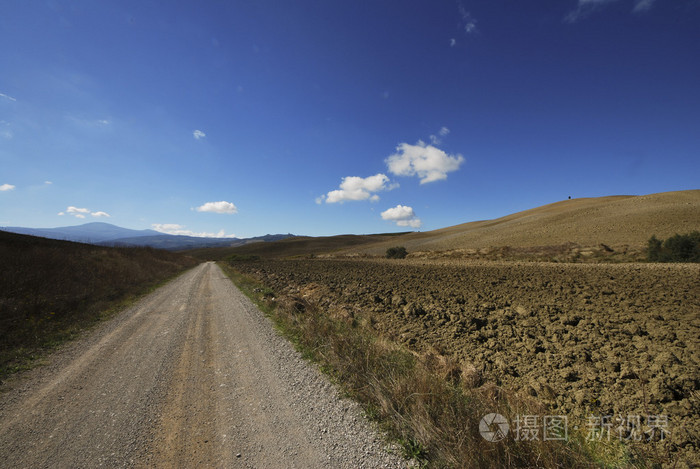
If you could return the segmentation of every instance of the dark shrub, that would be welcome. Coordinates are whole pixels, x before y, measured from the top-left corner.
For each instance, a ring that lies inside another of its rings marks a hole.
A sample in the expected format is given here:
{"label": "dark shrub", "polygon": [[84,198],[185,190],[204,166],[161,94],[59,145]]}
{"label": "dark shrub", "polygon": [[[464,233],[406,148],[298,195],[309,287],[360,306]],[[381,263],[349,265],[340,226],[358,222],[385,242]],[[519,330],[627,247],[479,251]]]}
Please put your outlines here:
{"label": "dark shrub", "polygon": [[700,231],[695,231],[688,234],[681,235],[677,234],[663,241],[653,236],[649,239],[647,250],[648,260],[654,262],[700,262]]}
{"label": "dark shrub", "polygon": [[406,257],[408,253],[406,249],[405,248],[401,246],[402,247],[395,247],[389,248],[386,252],[386,256],[384,257],[391,259],[402,259]]}
{"label": "dark shrub", "polygon": [[662,258],[662,240],[659,240],[655,235],[651,235],[653,236],[648,240],[648,245],[647,252],[648,260],[654,262],[658,262],[662,261],[661,256]]}

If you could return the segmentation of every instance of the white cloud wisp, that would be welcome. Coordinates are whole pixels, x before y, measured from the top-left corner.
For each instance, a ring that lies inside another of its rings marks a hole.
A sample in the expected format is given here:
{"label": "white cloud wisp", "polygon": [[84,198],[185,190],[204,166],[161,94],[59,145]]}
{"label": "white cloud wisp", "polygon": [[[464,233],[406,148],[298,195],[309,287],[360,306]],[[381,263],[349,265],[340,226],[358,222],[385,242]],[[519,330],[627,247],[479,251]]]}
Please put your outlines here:
{"label": "white cloud wisp", "polygon": [[110,215],[103,211],[97,211],[93,212],[86,208],[79,208],[74,206],[70,206],[63,212],[58,213],[59,216],[70,215],[80,219],[85,219],[87,215],[97,218],[110,217]]}
{"label": "white cloud wisp", "polygon": [[412,207],[401,205],[397,205],[397,206],[386,210],[381,213],[381,216],[383,220],[395,222],[397,226],[416,228],[420,228],[422,224],[421,220],[416,216]]}
{"label": "white cloud wisp", "polygon": [[[620,0],[578,0],[577,7],[565,17],[565,22],[574,23],[580,20],[584,19],[590,15],[596,10],[608,4],[612,4]],[[641,13],[650,10],[656,0],[633,0],[634,6],[632,10],[633,13]]]}
{"label": "white cloud wisp", "polygon": [[349,201],[360,201],[368,199],[373,202],[379,201],[379,196],[375,193],[381,191],[394,189],[398,185],[394,184],[388,185],[389,179],[385,174],[379,173],[376,175],[364,178],[355,176],[344,177],[338,189],[329,192],[315,200],[319,204],[325,201],[327,203],[335,203]]}
{"label": "white cloud wisp", "polygon": [[417,175],[420,179],[421,184],[447,179],[447,173],[458,170],[460,166],[464,161],[464,157],[460,154],[450,155],[436,147],[432,145],[428,145],[420,140],[416,145],[412,145],[405,143],[398,145],[396,153],[391,155],[385,160],[390,173],[399,176],[410,176]]}
{"label": "white cloud wisp", "polygon": [[163,224],[155,223],[151,225],[153,229],[164,234],[184,236],[211,238],[236,238],[235,234],[226,235],[223,229],[216,233],[204,232],[196,232],[185,229],[185,226],[177,224]]}
{"label": "white cloud wisp", "polygon": [[12,191],[13,190],[17,187],[16,186],[11,184],[4,184],[0,185],[0,192]]}
{"label": "white cloud wisp", "polygon": [[222,214],[234,214],[238,212],[237,207],[233,203],[225,201],[220,201],[216,202],[208,202],[196,208],[196,211],[201,212],[208,212]]}

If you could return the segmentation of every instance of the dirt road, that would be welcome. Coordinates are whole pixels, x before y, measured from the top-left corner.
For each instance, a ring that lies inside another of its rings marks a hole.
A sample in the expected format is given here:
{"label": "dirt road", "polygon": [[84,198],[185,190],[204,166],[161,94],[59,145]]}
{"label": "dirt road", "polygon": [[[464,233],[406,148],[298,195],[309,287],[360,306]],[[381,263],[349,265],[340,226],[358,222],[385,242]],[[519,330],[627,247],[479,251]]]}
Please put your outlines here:
{"label": "dirt road", "polygon": [[299,357],[288,342],[277,335],[267,319],[236,289],[215,264],[207,263],[194,269],[150,295],[125,312],[53,355],[49,365],[32,370],[0,393],[0,467],[255,467],[259,468],[318,467],[404,467],[407,463],[383,450],[385,445],[352,402],[342,399],[322,375]]}

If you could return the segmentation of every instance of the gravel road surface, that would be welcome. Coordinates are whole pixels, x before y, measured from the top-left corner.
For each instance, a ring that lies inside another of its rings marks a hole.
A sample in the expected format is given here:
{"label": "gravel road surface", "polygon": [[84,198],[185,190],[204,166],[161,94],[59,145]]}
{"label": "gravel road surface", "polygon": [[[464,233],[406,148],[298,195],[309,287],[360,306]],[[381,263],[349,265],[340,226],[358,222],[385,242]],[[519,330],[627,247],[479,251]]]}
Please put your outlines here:
{"label": "gravel road surface", "polygon": [[408,464],[397,455],[387,452],[384,440],[364,418],[357,404],[342,398],[326,378],[302,359],[289,343],[275,332],[268,319],[238,290],[215,264],[206,262],[149,295],[113,319],[102,324],[85,337],[62,348],[50,358],[49,364],[26,373],[0,388],[0,467],[25,468],[136,467],[356,468],[404,467]]}

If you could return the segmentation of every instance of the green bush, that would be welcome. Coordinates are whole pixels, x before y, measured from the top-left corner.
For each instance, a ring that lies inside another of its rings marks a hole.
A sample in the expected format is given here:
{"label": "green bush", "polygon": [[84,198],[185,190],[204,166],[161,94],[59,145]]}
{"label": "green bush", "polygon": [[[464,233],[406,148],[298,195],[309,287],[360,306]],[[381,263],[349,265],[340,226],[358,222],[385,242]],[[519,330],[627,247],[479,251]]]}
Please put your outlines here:
{"label": "green bush", "polygon": [[404,247],[400,246],[401,247],[394,247],[390,248],[386,251],[386,255],[385,257],[389,259],[402,259],[406,257],[408,253],[406,249]]}
{"label": "green bush", "polygon": [[647,253],[648,260],[652,262],[700,262],[700,231],[694,231],[690,233],[682,235],[676,234],[664,241],[659,239],[654,235],[648,240]]}

